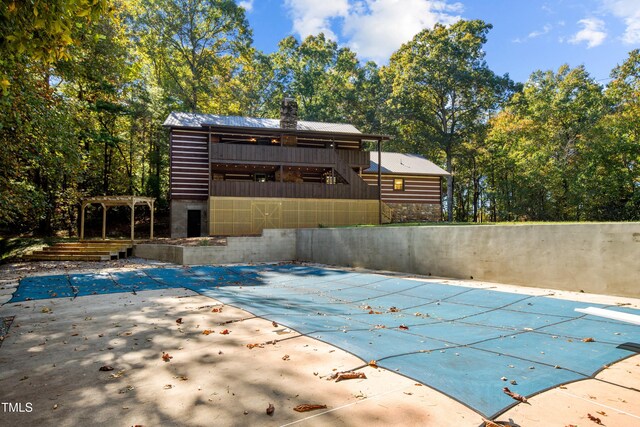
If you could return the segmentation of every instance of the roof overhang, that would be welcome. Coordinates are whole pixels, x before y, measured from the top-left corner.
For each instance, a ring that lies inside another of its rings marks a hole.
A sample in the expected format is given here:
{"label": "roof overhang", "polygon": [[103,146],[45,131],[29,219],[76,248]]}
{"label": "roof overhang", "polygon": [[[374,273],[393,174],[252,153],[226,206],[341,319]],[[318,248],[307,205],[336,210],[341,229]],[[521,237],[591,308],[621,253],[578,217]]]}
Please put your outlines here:
{"label": "roof overhang", "polygon": [[[204,123],[198,128],[191,127],[191,129],[207,129],[210,131],[225,134],[256,136],[294,135],[303,137],[328,139],[337,138],[345,140],[364,141],[383,141],[392,139],[390,135],[371,134],[348,132],[323,131],[292,129],[242,126],[231,126],[215,124],[208,124]],[[170,128],[184,128],[179,126],[163,125]]]}

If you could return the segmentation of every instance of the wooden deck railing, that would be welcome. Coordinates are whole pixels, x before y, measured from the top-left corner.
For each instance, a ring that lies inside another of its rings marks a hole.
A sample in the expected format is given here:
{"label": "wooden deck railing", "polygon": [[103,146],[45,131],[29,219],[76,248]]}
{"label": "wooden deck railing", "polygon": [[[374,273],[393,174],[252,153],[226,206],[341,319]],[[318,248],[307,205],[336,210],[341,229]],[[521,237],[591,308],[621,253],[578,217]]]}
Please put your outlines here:
{"label": "wooden deck railing", "polygon": [[271,146],[265,146],[241,144],[219,143],[212,143],[210,149],[210,161],[216,163],[233,163],[258,162],[266,164],[309,165],[317,166],[324,165],[333,165],[337,156],[350,167],[361,167],[365,168],[369,166],[369,153],[357,150],[336,150],[329,148],[290,147],[277,145]]}
{"label": "wooden deck railing", "polygon": [[360,186],[344,184],[304,183],[236,181],[213,181],[211,184],[211,196],[244,197],[294,198],[342,199],[378,199],[378,193],[376,188],[365,183],[364,187]]}

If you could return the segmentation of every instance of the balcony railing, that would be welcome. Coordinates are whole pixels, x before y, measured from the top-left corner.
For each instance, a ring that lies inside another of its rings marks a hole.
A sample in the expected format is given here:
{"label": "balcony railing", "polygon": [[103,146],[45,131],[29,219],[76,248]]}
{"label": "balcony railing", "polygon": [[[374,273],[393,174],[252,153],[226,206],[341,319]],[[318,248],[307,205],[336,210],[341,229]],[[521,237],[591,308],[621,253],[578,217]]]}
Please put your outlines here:
{"label": "balcony railing", "polygon": [[244,197],[294,198],[342,199],[378,199],[378,194],[377,187],[367,185],[363,186],[359,185],[337,184],[311,183],[267,182],[241,181],[212,181],[210,188],[211,196]]}
{"label": "balcony railing", "polygon": [[241,164],[245,162],[268,164],[303,165],[316,166],[332,166],[336,161],[336,156],[350,167],[361,167],[365,168],[369,166],[369,153],[357,150],[336,150],[329,148],[290,147],[277,145],[269,146],[223,143],[212,143],[210,149],[210,161],[216,163],[236,163]]}

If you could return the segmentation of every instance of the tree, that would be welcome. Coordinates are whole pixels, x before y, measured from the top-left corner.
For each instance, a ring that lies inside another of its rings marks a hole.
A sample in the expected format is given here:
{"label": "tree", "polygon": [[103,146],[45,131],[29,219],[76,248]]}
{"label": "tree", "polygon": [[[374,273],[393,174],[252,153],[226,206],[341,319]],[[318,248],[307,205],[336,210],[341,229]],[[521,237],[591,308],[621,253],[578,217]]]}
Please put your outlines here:
{"label": "tree", "polygon": [[[406,145],[413,150],[427,154],[438,152],[443,154],[448,173],[453,173],[454,159],[462,143],[471,139],[478,126],[487,120],[489,114],[497,109],[508,93],[510,82],[507,76],[498,77],[487,66],[482,48],[487,40],[486,36],[492,26],[479,20],[459,21],[448,27],[437,23],[433,29],[423,30],[391,56],[390,64],[383,71],[386,83],[391,87],[391,96],[388,102],[395,118],[398,131]],[[453,220],[454,200],[454,176],[447,176],[447,216],[449,221]]]}
{"label": "tree", "polygon": [[335,121],[349,121],[351,110],[349,101],[354,99],[355,83],[359,76],[359,63],[354,52],[347,48],[339,48],[336,42],[329,40],[322,33],[316,36],[309,36],[300,43],[291,36],[280,41],[278,51],[272,54],[271,59],[274,70],[275,86],[280,93],[274,100],[271,106],[271,114],[279,114],[279,101],[284,95],[296,98],[299,106],[299,116],[307,120],[337,122]]}
{"label": "tree", "polygon": [[251,33],[245,18],[244,9],[237,6],[233,0],[143,0],[139,12],[135,18],[137,33],[141,46],[155,70],[159,85],[165,91],[168,102],[183,111],[196,111],[225,112],[227,106],[223,100],[229,98],[230,82],[237,75],[240,56],[247,54],[251,41]]}
{"label": "tree", "polygon": [[605,89],[605,97],[608,109],[598,122],[592,148],[588,155],[585,173],[589,178],[586,182],[585,192],[588,202],[586,208],[593,219],[604,220],[640,220],[640,50],[636,49],[630,52],[628,58],[611,72],[612,79]]}
{"label": "tree", "polygon": [[510,180],[511,190],[506,195],[512,198],[509,212],[522,219],[539,220],[581,220],[585,217],[584,206],[587,201],[583,186],[591,178],[584,173],[588,154],[593,151],[594,129],[603,112],[602,88],[591,78],[582,66],[572,69],[565,65],[556,72],[548,71],[537,71],[532,74],[521,93],[516,94],[503,112],[500,126],[493,129],[491,137],[495,151],[506,154],[510,170],[514,172]]}
{"label": "tree", "polygon": [[61,58],[69,58],[68,49],[76,40],[73,36],[78,27],[88,28],[92,22],[108,11],[107,0],[51,0],[39,2],[25,2],[10,0],[0,3],[0,49],[3,53],[0,63],[0,86],[6,94],[10,84],[9,78],[5,68],[15,61],[34,61],[41,64],[50,64]]}

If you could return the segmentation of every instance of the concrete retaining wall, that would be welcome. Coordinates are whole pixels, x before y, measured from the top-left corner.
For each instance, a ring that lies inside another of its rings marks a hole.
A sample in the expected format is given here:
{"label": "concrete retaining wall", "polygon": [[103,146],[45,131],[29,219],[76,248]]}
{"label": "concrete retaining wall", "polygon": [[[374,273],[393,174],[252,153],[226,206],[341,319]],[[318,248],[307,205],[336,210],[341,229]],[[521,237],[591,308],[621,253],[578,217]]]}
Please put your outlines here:
{"label": "concrete retaining wall", "polygon": [[640,223],[591,223],[583,224],[520,225],[508,226],[455,226],[389,227],[297,230],[297,259],[333,265],[353,266],[465,279],[470,278],[528,286],[636,297],[640,297]]}
{"label": "concrete retaining wall", "polygon": [[156,244],[140,244],[134,246],[134,255],[142,258],[153,259],[185,265],[214,264],[291,261],[296,259],[296,231],[285,229],[266,229],[261,237],[228,237],[226,246],[176,246]]}

